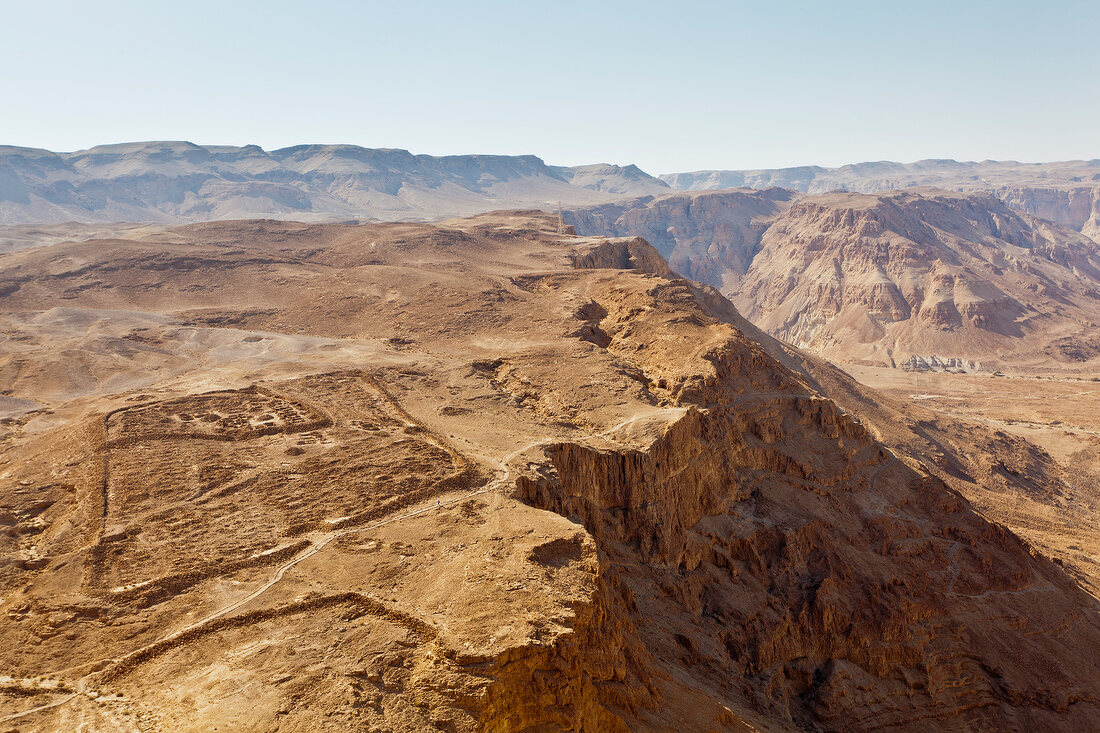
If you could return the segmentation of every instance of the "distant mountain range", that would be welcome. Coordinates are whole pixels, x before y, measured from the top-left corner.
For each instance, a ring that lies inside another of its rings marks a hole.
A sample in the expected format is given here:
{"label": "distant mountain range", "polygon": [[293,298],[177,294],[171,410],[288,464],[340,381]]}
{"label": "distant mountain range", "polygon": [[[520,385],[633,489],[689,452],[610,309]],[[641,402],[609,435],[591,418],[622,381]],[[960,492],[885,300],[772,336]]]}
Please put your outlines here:
{"label": "distant mountain range", "polygon": [[705,190],[739,187],[757,188],[780,187],[808,193],[821,193],[839,190],[868,193],[919,186],[947,188],[961,185],[976,188],[1043,182],[1068,184],[1081,183],[1100,183],[1100,159],[1044,163],[1023,163],[1012,161],[961,162],[947,159],[928,159],[910,163],[884,161],[857,163],[835,168],[808,166],[771,169],[739,170],[707,170],[663,175],[659,177],[678,190]]}
{"label": "distant mountain range", "polygon": [[632,165],[551,166],[536,156],[474,155],[435,156],[343,145],[304,145],[268,151],[255,146],[201,146],[186,142],[137,142],[66,153],[0,146],[0,252],[58,241],[153,232],[185,223],[233,219],[278,219],[310,222],[360,220],[436,220],[501,209],[561,209],[580,235],[643,236],[663,253],[677,272],[720,288],[752,322],[778,337],[841,361],[904,365],[930,363],[1004,365],[1053,360],[1083,367],[1100,357],[1095,331],[1100,309],[1100,160],[1037,164],[929,160],[908,164],[877,162],[831,168],[811,167],[748,171],[704,171],[654,177]]}
{"label": "distant mountain range", "polygon": [[840,191],[871,193],[918,186],[990,193],[1016,209],[1100,238],[1100,160],[1029,164],[1007,161],[959,162],[952,160],[926,160],[913,163],[871,162],[831,168],[812,166],[764,170],[713,170],[653,176],[632,165],[553,166],[532,155],[417,155],[401,149],[374,149],[348,145],[302,145],[268,151],[256,146],[204,146],[186,142],[137,142],[102,146],[63,154],[42,149],[0,146],[0,225],[125,222],[179,224],[210,220],[268,218],[306,221],[333,221],[353,219],[434,220],[497,209],[581,207],[682,190],[695,191],[736,188],[763,189],[777,187],[805,193]]}
{"label": "distant mountain range", "polygon": [[808,166],[774,169],[742,170],[707,170],[659,176],[674,189],[693,191],[724,189],[741,187],[759,189],[778,187],[806,193],[824,193],[836,191],[871,193],[916,187],[932,187],[954,191],[978,191],[992,194],[1016,210],[1047,219],[1100,239],[1100,159],[1042,163],[1023,163],[1012,161],[959,162],[952,160],[929,159],[907,164],[887,161],[858,163],[835,168]]}
{"label": "distant mountain range", "polygon": [[571,167],[549,166],[536,156],[475,155],[429,156],[396,149],[370,149],[347,145],[302,145],[267,152],[257,146],[203,146],[185,142],[140,142],[101,146],[68,154],[40,149],[0,146],[0,224],[133,221],[173,224],[219,219],[269,218],[314,221],[349,219],[424,220],[471,214],[494,209],[538,208],[597,203],[627,196],[669,192],[669,185],[635,167],[602,164]]}

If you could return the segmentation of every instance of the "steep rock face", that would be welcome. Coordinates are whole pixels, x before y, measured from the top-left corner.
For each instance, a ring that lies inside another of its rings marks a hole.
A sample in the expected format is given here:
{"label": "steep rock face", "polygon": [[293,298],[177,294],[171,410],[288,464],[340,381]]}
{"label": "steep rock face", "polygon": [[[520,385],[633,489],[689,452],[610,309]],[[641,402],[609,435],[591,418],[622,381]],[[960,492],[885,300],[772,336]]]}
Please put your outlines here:
{"label": "steep rock face", "polygon": [[480,731],[569,730],[631,731],[638,719],[655,713],[662,701],[652,677],[659,672],[651,655],[639,638],[632,619],[636,610],[619,582],[609,583],[605,575],[609,571],[605,562],[591,601],[577,607],[573,633],[560,637],[554,644],[514,649],[491,660],[485,676],[492,680],[479,704]]}
{"label": "steep rock face", "polygon": [[[939,480],[913,470],[876,442],[864,427],[819,396],[750,341],[699,312],[707,337],[702,344],[652,343],[674,304],[696,296],[684,285],[651,286],[644,314],[617,288],[591,293],[609,313],[599,324],[612,338],[607,348],[642,369],[655,396],[663,395],[689,410],[645,450],[624,452],[562,442],[545,448],[551,464],[522,477],[515,491],[523,500],[583,522],[637,604],[636,629],[662,670],[672,679],[692,679],[719,702],[754,724],[777,724],[824,730],[994,730],[1081,725],[1076,708],[1100,705],[1089,682],[1099,671],[1092,660],[1058,661],[1075,642],[1062,635],[1067,625],[1090,640],[1100,632],[1092,601],[1049,562],[1035,557],[1012,533],[986,522]],[[1026,624],[1027,652],[988,624],[994,616]],[[685,361],[708,365],[688,377]]]}
{"label": "steep rock face", "polygon": [[1100,642],[1097,602],[1008,532],[989,523],[919,465],[907,466],[831,399],[831,388],[742,318],[714,288],[682,280],[641,238],[602,240],[557,233],[557,218],[527,211],[427,225],[308,225],[266,221],[196,225],[157,237],[63,244],[5,255],[1,368],[7,390],[0,457],[0,633],[12,679],[0,687],[1,722],[35,731],[90,729],[483,730],[1079,730],[1100,714],[1094,649]]}
{"label": "steep rock face", "polygon": [[[1039,445],[993,425],[956,419],[911,400],[900,400],[869,388],[819,358],[757,333],[753,338],[767,347],[769,352],[866,424],[876,437],[919,470],[935,475],[972,502],[985,516],[1013,530],[1077,579],[1092,595],[1100,597],[1100,570],[1094,560],[1095,551],[1079,552],[1097,521],[1097,493],[1100,488],[1095,472],[1087,463],[1063,465]],[[973,371],[981,365],[959,363],[938,365],[914,364],[915,369],[944,365]]]}
{"label": "steep rock face", "polygon": [[994,194],[1012,208],[1080,232],[1100,243],[1100,186],[1079,186],[1069,185],[1046,187],[1031,185],[1027,186],[1009,186],[998,189]]}
{"label": "steep rock face", "polygon": [[1100,323],[1100,245],[1055,223],[1021,214],[989,195],[917,189],[877,194],[830,194],[802,196],[778,189],[679,194],[570,210],[566,216],[580,234],[608,236],[638,235],[654,241],[674,270],[721,289],[752,320],[774,335],[835,358],[896,366],[911,363],[1004,363],[1030,359],[1035,352],[1065,363],[1086,362],[1097,349],[1078,324]]}
{"label": "steep rock face", "polygon": [[635,269],[664,277],[675,277],[665,260],[641,236],[611,239],[601,239],[590,245],[579,244],[570,256],[573,266],[579,269]]}
{"label": "steep rock face", "polygon": [[897,365],[915,356],[984,361],[1032,352],[1036,346],[1028,339],[1080,335],[1078,323],[1096,321],[1100,308],[1100,249],[1088,239],[1052,224],[1019,215],[991,196],[917,190],[874,195],[832,194],[800,199],[763,234],[760,249],[733,300],[750,320],[776,336],[841,360],[850,359]]}
{"label": "steep rock face", "polygon": [[761,235],[773,219],[788,206],[793,194],[780,188],[761,192],[727,191],[689,195],[663,196],[568,210],[564,218],[582,234],[605,236],[641,236],[657,248],[674,270],[692,279],[710,284],[728,291],[734,290],[739,278],[747,269],[758,248]]}

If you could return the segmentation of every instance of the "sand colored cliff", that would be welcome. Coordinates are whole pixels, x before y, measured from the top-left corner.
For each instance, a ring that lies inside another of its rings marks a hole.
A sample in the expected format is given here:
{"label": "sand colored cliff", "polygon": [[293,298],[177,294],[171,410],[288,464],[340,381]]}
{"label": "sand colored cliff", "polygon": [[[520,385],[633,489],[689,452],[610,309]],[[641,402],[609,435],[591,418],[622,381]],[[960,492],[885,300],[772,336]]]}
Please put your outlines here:
{"label": "sand colored cliff", "polygon": [[556,217],[512,212],[431,225],[309,225],[264,221],[203,224],[140,237],[57,244],[3,256],[4,399],[0,554],[0,640],[10,652],[0,687],[0,722],[16,730],[681,730],[1083,730],[1100,714],[1100,666],[1085,650],[1100,644],[1098,602],[1055,559],[982,515],[934,469],[907,455],[897,416],[867,412],[844,375],[759,333],[714,289],[679,278],[647,241],[558,235]]}

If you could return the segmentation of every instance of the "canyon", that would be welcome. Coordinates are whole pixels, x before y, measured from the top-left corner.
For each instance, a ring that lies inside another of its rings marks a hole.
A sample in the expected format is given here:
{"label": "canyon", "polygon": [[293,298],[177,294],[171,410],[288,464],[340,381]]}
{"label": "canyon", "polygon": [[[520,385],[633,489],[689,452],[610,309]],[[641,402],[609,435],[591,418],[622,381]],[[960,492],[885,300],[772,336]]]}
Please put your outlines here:
{"label": "canyon", "polygon": [[0,642],[12,651],[0,673],[0,730],[744,730],[1083,730],[1100,712],[1100,665],[1085,653],[1100,641],[1100,423],[1100,340],[1100,246],[1096,242],[1095,163],[914,163],[650,176],[633,165],[550,166],[534,156],[431,156],[351,146],[235,147],[168,142],[103,146],[76,153],[0,148]]}
{"label": "canyon", "polygon": [[[1093,265],[1086,242],[965,196],[906,194],[815,202],[775,191],[680,194],[704,205],[729,197],[739,213],[719,223],[736,243],[699,263],[701,282],[685,279],[645,237],[578,235],[542,211],[501,212],[435,223],[305,223],[264,220],[114,229],[105,237],[43,242],[0,255],[0,442],[0,640],[10,651],[0,683],[0,722],[14,730],[744,730],[1082,730],[1100,715],[1100,666],[1088,650],[1100,644],[1100,574],[1089,539],[1096,496],[1043,447],[964,411],[951,415],[907,403],[906,386],[881,395],[817,355],[777,340],[747,320],[712,282],[721,268],[739,271],[739,288],[764,278],[751,252],[783,216],[794,240],[805,223],[839,216],[885,249],[905,251],[894,222],[913,207],[944,206],[959,226],[985,231],[987,250],[1012,253],[1052,283]],[[1053,513],[1070,504],[1055,532],[1020,504]],[[1010,266],[975,248],[970,269]],[[814,234],[803,246],[848,249]]]}
{"label": "canyon", "polygon": [[784,189],[769,188],[665,194],[568,210],[565,217],[581,234],[647,237],[682,273],[721,289],[750,321],[776,337],[843,363],[926,369],[986,370],[1059,368],[1084,374],[1094,371],[1100,354],[1100,245],[1079,232],[1015,210],[991,195],[914,187],[872,194],[840,193],[805,195]]}

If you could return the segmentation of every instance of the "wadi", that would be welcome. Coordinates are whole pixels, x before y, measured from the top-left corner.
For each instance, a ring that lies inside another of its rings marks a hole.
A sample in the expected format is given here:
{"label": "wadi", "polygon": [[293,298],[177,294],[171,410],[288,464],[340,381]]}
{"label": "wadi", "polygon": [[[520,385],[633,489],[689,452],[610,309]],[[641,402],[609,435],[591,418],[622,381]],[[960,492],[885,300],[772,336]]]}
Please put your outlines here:
{"label": "wadi", "polygon": [[[989,196],[922,191],[874,195],[777,192],[675,193],[643,202],[619,192],[617,217],[730,198],[691,226],[725,232],[703,240],[595,233],[596,213],[511,210],[430,222],[305,223],[267,219],[95,227],[23,226],[21,244],[0,257],[0,483],[0,640],[7,651],[0,686],[3,730],[498,730],[1087,730],[1100,713],[1099,616],[1096,517],[1098,451],[1087,331],[1068,324],[1095,314],[1097,248],[1084,234],[1010,210]],[[956,399],[961,379],[982,380],[989,406]],[[1042,384],[1022,406],[994,401],[992,394]],[[1065,441],[1049,441],[1055,416],[1079,429]],[[906,370],[933,353],[965,361]],[[1054,409],[1055,396],[1078,406],[1072,416]],[[906,255],[915,246],[935,246],[935,257]]]}

